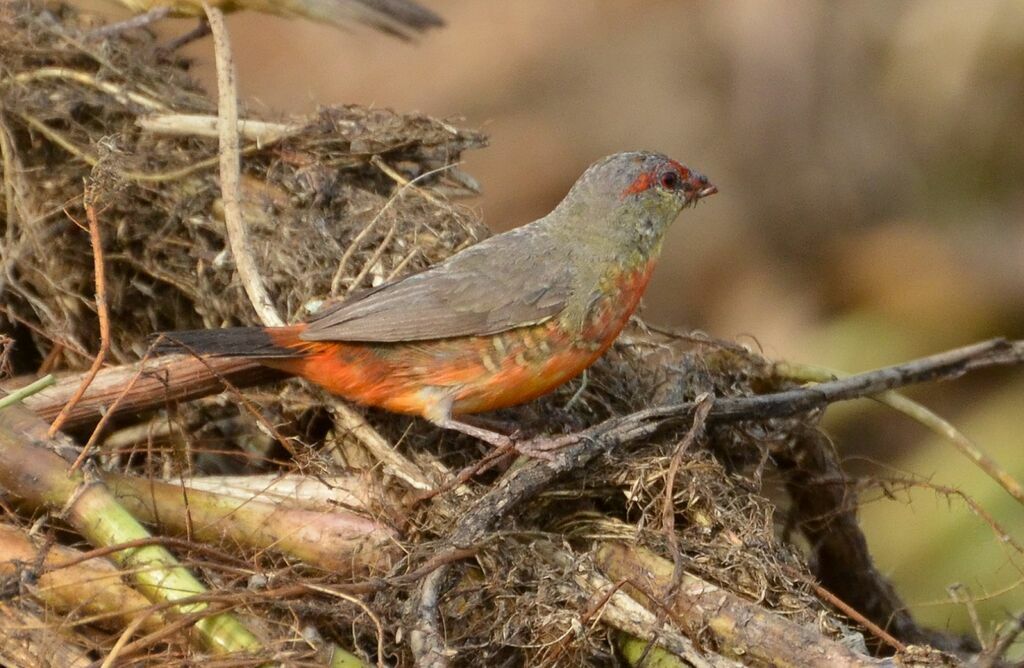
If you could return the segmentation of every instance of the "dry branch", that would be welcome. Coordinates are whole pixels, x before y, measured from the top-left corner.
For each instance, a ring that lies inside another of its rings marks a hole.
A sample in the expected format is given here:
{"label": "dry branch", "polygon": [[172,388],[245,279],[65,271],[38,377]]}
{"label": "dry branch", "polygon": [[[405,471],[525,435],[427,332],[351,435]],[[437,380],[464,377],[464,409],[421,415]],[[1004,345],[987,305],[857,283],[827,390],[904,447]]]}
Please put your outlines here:
{"label": "dry branch", "polygon": [[[84,198],[84,203],[88,220],[88,230],[94,265],[95,301],[99,325],[100,341],[99,349],[94,358],[89,370],[75,393],[62,408],[60,412],[50,425],[47,436],[51,438],[60,430],[68,415],[93,381],[106,359],[110,346],[110,321],[106,295],[106,285],[102,238],[95,208],[95,199],[92,185],[87,185]],[[72,469],[76,470],[81,462],[76,462]]]}
{"label": "dry branch", "polygon": [[[92,425],[100,419],[123,392],[123,398],[117,408],[118,414],[132,415],[162,407],[172,403],[192,400],[224,391],[223,377],[237,387],[246,387],[280,377],[279,373],[261,366],[249,360],[227,359],[200,360],[184,356],[172,356],[140,363],[132,363],[101,370],[66,419],[64,428],[69,431]],[[52,419],[68,401],[81,382],[82,374],[72,374],[60,379],[57,384],[24,399],[22,403],[43,419]],[[22,385],[26,381],[15,379],[0,384],[0,389],[8,391]]]}
{"label": "dry branch", "polygon": [[[1021,364],[1024,360],[1024,342],[995,339],[896,365],[808,387],[750,397],[716,399],[707,417],[709,424],[782,417],[817,409],[834,402],[868,396],[914,383],[955,378],[971,371],[993,366]],[[542,491],[557,477],[581,468],[603,453],[648,437],[669,424],[692,418],[698,403],[689,402],[672,406],[657,407],[610,419],[586,430],[557,439],[560,448],[552,461],[532,460],[501,479],[465,513],[444,541],[452,548],[468,548],[502,517]],[[419,662],[425,665],[447,665],[447,655],[438,607],[441,595],[449,576],[449,566],[442,566],[428,576],[421,586],[419,605],[419,624],[410,642]],[[549,448],[548,439],[541,439],[540,447]]]}

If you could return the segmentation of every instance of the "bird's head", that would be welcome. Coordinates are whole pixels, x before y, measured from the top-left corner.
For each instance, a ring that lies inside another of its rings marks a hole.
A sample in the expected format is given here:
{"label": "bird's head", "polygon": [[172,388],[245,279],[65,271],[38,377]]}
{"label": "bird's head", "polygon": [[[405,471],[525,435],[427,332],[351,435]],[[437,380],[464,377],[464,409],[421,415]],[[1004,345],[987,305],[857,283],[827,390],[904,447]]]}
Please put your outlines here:
{"label": "bird's head", "polygon": [[659,243],[666,229],[684,208],[695,205],[699,200],[717,192],[717,188],[704,176],[661,154],[649,152],[629,152],[612,155],[593,164],[578,180],[559,208],[572,220],[587,231],[621,241],[635,241],[644,246]]}

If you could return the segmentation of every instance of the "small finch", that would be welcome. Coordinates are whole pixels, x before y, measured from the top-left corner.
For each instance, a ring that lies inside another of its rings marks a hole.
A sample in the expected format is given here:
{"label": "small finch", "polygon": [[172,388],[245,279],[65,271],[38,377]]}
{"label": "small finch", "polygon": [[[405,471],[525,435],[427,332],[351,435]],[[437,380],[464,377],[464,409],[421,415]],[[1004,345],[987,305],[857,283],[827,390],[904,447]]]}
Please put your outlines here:
{"label": "small finch", "polygon": [[612,344],[640,302],[651,275],[667,229],[683,209],[718,191],[704,176],[656,152],[632,152],[613,155],[591,165],[552,212],[529,224],[489,238],[424,271],[382,285],[325,309],[303,324],[274,328],[250,327],[172,332],[165,337],[203,355],[253,358],[260,363],[309,380],[348,400],[401,413],[419,415],[439,426],[463,432],[499,447],[511,445],[509,437],[457,420],[455,416],[483,412],[523,403],[545,394],[582,373]]}

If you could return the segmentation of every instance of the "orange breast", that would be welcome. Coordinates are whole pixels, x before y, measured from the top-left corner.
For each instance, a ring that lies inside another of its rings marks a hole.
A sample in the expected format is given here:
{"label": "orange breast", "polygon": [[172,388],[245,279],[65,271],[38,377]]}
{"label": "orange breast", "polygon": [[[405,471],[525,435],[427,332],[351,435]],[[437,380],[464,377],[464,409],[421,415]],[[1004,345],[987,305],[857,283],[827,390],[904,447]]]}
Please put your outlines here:
{"label": "orange breast", "polygon": [[300,359],[269,360],[265,363],[306,378],[347,399],[396,412],[422,415],[430,414],[444,397],[452,399],[452,414],[478,413],[523,403],[547,393],[581,373],[611,345],[639,303],[653,268],[653,260],[641,269],[614,277],[607,292],[591,306],[580,331],[569,331],[570,326],[556,319],[539,325],[510,330],[494,336],[450,338],[433,341],[386,344],[364,344],[333,342],[303,343],[309,355]]}

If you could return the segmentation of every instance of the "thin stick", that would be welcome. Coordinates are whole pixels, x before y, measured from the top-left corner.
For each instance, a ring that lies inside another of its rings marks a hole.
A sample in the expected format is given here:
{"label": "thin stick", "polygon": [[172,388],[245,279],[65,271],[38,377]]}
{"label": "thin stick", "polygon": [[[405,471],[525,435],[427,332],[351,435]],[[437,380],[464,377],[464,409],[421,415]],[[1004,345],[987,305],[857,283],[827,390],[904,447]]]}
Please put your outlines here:
{"label": "thin stick", "polygon": [[135,104],[154,111],[169,112],[170,108],[158,100],[121,87],[110,81],[100,80],[92,73],[65,67],[56,67],[50,66],[19,73],[12,78],[13,82],[23,84],[46,78],[54,78],[72,81],[89,86],[108,94],[123,105]]}
{"label": "thin stick", "polygon": [[[897,392],[885,392],[872,398],[877,401],[915,420],[951,443],[961,454],[969,459],[1019,503],[1024,505],[1024,490],[1019,481],[1004,469],[992,458],[951,423],[924,406]],[[791,378],[819,382],[849,376],[843,373],[810,365],[788,363],[776,365],[776,370]]]}
{"label": "thin stick", "polygon": [[[157,134],[176,136],[218,137],[218,118],[210,115],[165,113],[136,118],[136,124],[145,131]],[[290,136],[297,134],[306,127],[306,123],[278,123],[248,119],[240,119],[238,123],[239,134],[265,148],[270,145]]]}
{"label": "thin stick", "polygon": [[904,652],[907,648],[905,644],[901,642],[827,589],[815,582],[792,571],[791,574],[812,587],[818,596],[826,601],[839,610],[845,615],[859,624],[877,638],[899,652]]}
{"label": "thin stick", "polygon": [[39,379],[0,398],[0,409],[1,409],[19,402],[25,398],[34,394],[54,384],[56,380],[52,374],[49,374]]}
{"label": "thin stick", "polygon": [[377,460],[383,464],[387,472],[399,478],[416,490],[431,490],[433,486],[430,479],[421,468],[406,458],[386,439],[360,414],[341,400],[331,402],[328,406],[336,432],[341,430],[357,439]]}
{"label": "thin stick", "polygon": [[212,33],[215,51],[218,87],[218,120],[221,187],[227,236],[238,274],[251,304],[264,325],[270,327],[278,327],[284,324],[266,290],[251,253],[240,207],[240,163],[236,80],[229,39],[222,12],[204,1],[203,5]]}
{"label": "thin stick", "polygon": [[357,250],[362,242],[376,225],[383,215],[406,190],[414,186],[419,182],[435,174],[457,167],[460,163],[452,163],[428,171],[401,185],[391,196],[374,217],[356,236],[343,254],[331,282],[330,295],[336,295],[340,288],[341,282],[345,275],[348,263]]}
{"label": "thin stick", "polygon": [[[156,183],[177,180],[217,164],[220,160],[219,156],[214,156],[165,172],[147,173],[130,170],[119,171],[118,174],[125,179],[143,182]],[[99,163],[99,158],[88,151],[77,146],[68,138],[33,116],[22,112],[15,112],[19,117],[45,137],[55,144],[93,167]],[[246,148],[244,152],[248,153],[256,150],[260,147],[254,145]]]}
{"label": "thin stick", "polygon": [[106,298],[106,285],[102,243],[97,215],[94,207],[92,186],[85,186],[84,204],[88,222],[88,228],[94,261],[95,297],[100,333],[100,347],[87,374],[73,396],[64,406],[49,428],[47,435],[50,439],[58,432],[69,414],[85,393],[105,361],[110,345],[110,329],[109,314]]}
{"label": "thin stick", "polygon": [[[411,186],[412,182],[404,177],[396,170],[389,165],[378,155],[374,155],[369,161],[386,175],[402,187]],[[414,187],[415,191],[432,203],[438,206],[443,206],[443,203],[429,192],[418,187]]]}
{"label": "thin stick", "polygon": [[[678,536],[675,529],[675,513],[674,484],[683,456],[688,450],[699,435],[703,432],[707,415],[713,405],[714,397],[707,393],[703,393],[694,400],[697,407],[690,427],[673,454],[666,474],[662,508],[662,527],[673,562],[673,574],[664,598],[672,598],[681,585],[684,574],[683,556],[679,548]],[[656,634],[646,641],[640,655],[633,665],[646,665],[649,654],[657,647],[658,636]],[[657,628],[662,627],[669,609],[663,607],[657,613]]]}
{"label": "thin stick", "polygon": [[145,366],[152,352],[152,347],[139,363],[138,371],[124,387],[107,411],[103,413],[86,443],[72,465],[70,471],[74,472],[78,470],[103,431],[108,421],[115,413],[117,409],[131,390],[135,387],[145,370]]}
{"label": "thin stick", "polygon": [[378,616],[370,609],[368,605],[356,597],[340,591],[330,588],[310,583],[305,585],[311,590],[347,601],[362,609],[375,625],[377,633],[377,666],[380,668],[385,668],[385,654],[383,626]]}
{"label": "thin stick", "polygon": [[113,647],[104,659],[100,668],[110,668],[115,665],[115,662],[123,649],[130,639],[146,620],[150,618],[150,611],[144,610],[133,619],[124,629]]}

